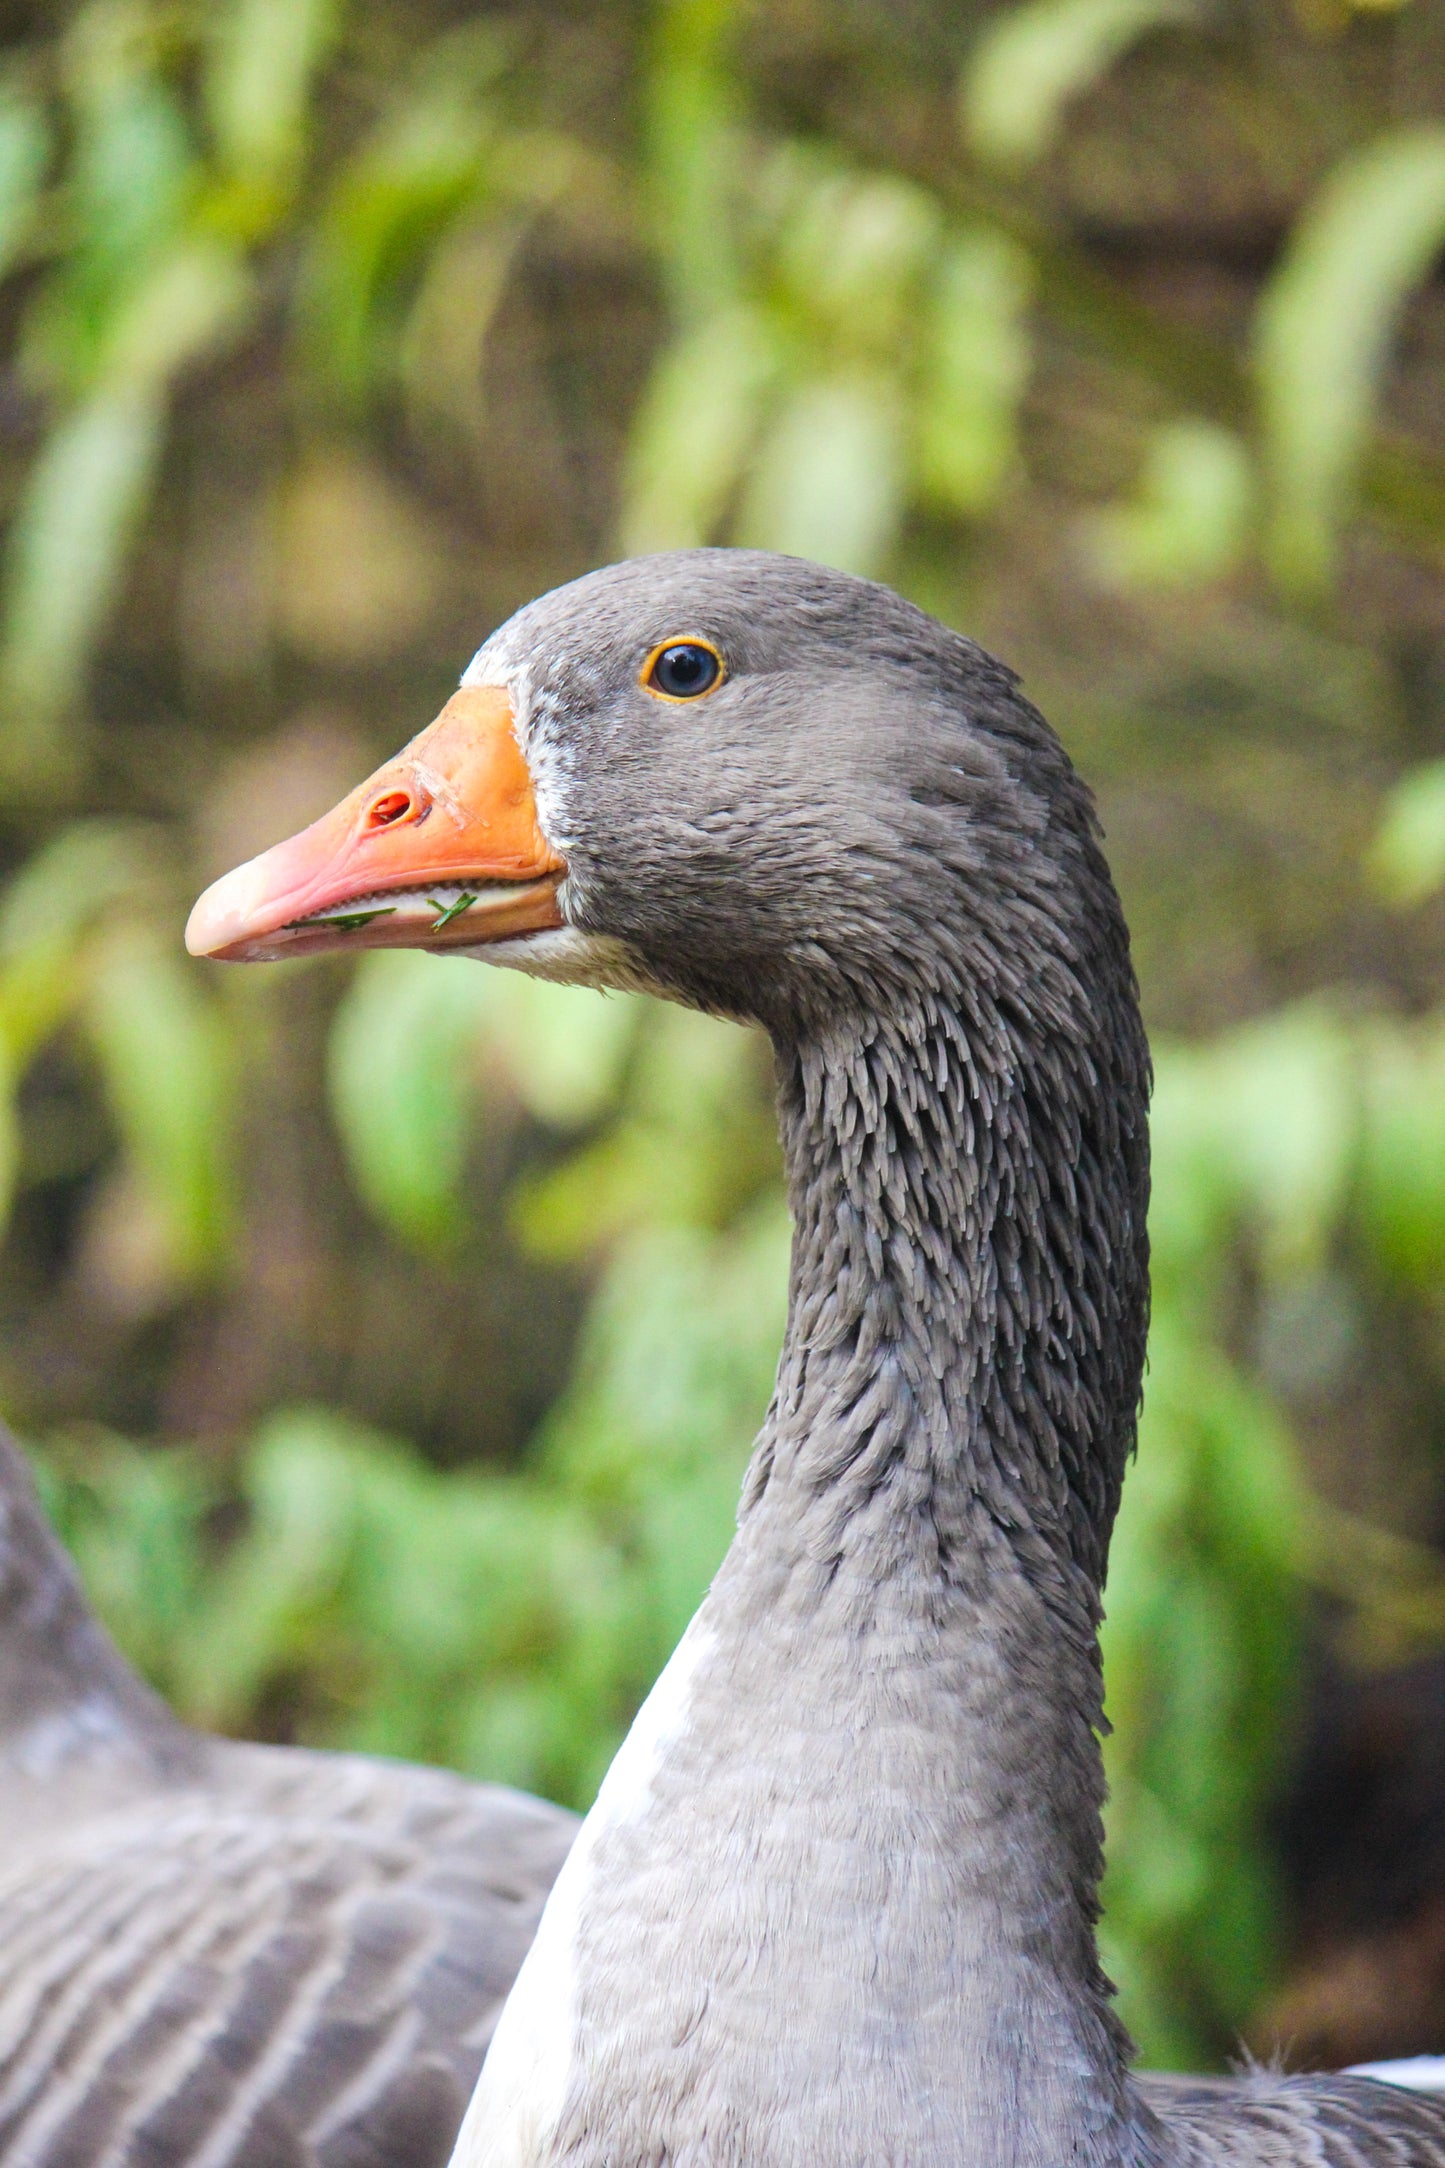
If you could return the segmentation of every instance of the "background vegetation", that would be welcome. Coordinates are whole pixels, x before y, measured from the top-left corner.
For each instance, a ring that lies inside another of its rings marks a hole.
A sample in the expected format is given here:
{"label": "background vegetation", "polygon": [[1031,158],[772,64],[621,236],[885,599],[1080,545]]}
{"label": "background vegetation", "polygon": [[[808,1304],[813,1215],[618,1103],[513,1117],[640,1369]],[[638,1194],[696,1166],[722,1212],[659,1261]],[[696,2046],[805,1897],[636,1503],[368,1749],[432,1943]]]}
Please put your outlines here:
{"label": "background vegetation", "polygon": [[94,0],[0,17],[0,854],[0,1165],[6,1209],[0,1394],[115,1633],[182,1710],[208,1725],[448,1761],[582,1803],[720,1555],[780,1333],[786,1248],[761,1047],[722,1024],[409,955],[245,974],[189,968],[178,931],[197,885],[321,809],[432,714],[489,628],[528,595],[617,552],[712,539],[764,542],[882,575],[1012,659],[1098,789],[1158,1051],[1155,1323],[1149,1405],[1109,1580],[1110,1958],[1147,2057],[1205,2065],[1270,2034],[1299,1916],[1283,1900],[1275,1805],[1303,1739],[1312,1678],[1358,1676],[1445,1645],[1445,602],[1444,12],[1436,0],[518,0]]}

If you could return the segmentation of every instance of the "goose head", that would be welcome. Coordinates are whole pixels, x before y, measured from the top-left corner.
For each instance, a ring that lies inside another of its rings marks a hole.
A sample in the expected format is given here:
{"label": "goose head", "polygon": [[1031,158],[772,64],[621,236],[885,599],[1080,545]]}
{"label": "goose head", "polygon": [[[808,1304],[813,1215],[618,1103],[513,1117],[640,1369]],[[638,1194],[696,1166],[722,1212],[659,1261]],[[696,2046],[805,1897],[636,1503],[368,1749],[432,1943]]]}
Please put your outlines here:
{"label": "goose head", "polygon": [[587,576],[526,606],[485,643],[439,718],[318,823],[221,879],[197,902],[186,935],[193,953],[241,962],[400,945],[469,955],[584,984],[650,987],[686,1003],[760,1022],[784,1040],[953,980],[1066,1000],[1072,965],[1093,945],[1123,941],[1086,794],[1054,738],[1003,667],[884,588],[787,557],[706,549],[633,560]]}
{"label": "goose head", "polygon": [[591,574],[526,606],[483,645],[439,719],[324,818],[213,885],[195,906],[186,937],[194,953],[237,961],[399,945],[475,956],[560,980],[650,990],[765,1027],[778,1053],[780,1125],[796,1224],[793,1319],[805,1339],[815,1303],[827,1309],[826,1337],[846,1336],[832,1289],[912,1339],[926,1368],[967,1385],[995,1372],[1000,1348],[1021,1373],[1012,1406],[989,1421],[1021,1436],[995,1453],[1011,1505],[1097,1577],[1135,1428],[1146,1311],[1147,1059],[1123,918],[1100,848],[1089,792],[1008,669],[885,588],[792,558],[712,549],[637,559]]}

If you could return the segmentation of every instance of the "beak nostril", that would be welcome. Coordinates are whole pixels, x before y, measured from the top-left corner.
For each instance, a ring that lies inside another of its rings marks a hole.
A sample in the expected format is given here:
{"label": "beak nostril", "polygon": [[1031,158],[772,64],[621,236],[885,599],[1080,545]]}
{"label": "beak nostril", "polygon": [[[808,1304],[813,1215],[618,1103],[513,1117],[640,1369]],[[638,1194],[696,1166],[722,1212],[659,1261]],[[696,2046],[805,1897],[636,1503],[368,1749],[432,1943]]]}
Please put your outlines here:
{"label": "beak nostril", "polygon": [[411,795],[403,790],[391,790],[378,797],[367,811],[366,825],[371,829],[392,825],[413,810]]}

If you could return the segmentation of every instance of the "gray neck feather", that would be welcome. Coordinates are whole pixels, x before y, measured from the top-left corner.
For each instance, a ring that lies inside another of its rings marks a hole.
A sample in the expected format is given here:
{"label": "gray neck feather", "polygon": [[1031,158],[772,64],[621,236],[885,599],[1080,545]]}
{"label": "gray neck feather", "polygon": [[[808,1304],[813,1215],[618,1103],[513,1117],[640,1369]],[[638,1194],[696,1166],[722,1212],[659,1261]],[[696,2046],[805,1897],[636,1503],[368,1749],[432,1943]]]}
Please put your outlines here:
{"label": "gray neck feather", "polygon": [[748,1476],[737,1544],[717,1590],[734,1601],[749,1581],[771,1612],[814,1617],[817,1649],[839,1650],[855,1676],[860,1738],[884,1708],[905,1710],[920,1826],[933,1806],[952,1817],[945,1870],[960,1943],[947,1957],[957,2008],[976,2012],[975,2036],[956,2045],[1001,2159],[1064,2157],[1085,2128],[1107,2158],[1112,2128],[1132,2160],[1149,2151],[1095,1945],[1103,1796],[1099,1592],[1124,1462],[1133,1444],[1148,1296],[1144,1239],[1147,1062],[1125,951],[1111,944],[1074,987],[1074,1031],[1047,1032],[962,984],[878,1003],[874,1015],[779,1051],[780,1117],[795,1225],[789,1324],[775,1396]]}

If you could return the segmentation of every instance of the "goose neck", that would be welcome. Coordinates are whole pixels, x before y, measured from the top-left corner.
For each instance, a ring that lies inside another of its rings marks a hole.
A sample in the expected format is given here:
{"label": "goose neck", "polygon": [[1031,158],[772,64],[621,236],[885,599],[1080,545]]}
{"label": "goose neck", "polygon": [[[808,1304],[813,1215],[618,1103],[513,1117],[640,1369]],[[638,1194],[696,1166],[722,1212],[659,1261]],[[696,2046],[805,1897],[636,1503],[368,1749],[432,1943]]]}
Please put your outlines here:
{"label": "goose neck", "polygon": [[977,2099],[1011,2099],[1001,2159],[1028,2128],[1042,2149],[1071,2146],[1083,2126],[1120,2131],[1121,2157],[1139,2158],[1139,2112],[1125,2074],[1127,2049],[1096,1954],[1103,1795],[1099,1588],[1123,1457],[1132,1443],[1145,1310],[1141,1168],[1134,1131],[1102,1111],[1084,1082],[1112,1083],[1094,1048],[1077,1051],[1088,1078],[1062,1073],[1056,1051],[932,1002],[908,1018],[781,1054],[781,1122],[795,1220],[789,1322],[776,1393],[749,1475],[737,1544],[714,1595],[768,1651],[758,1680],[783,1681],[794,1719],[848,1734],[882,1757],[871,1815],[898,1846],[921,1856],[938,1836],[932,1872],[956,1938],[947,1966],[966,2006],[990,2013],[955,2049],[975,2066]]}
{"label": "goose neck", "polygon": [[940,1567],[986,1523],[1004,1536],[1046,1604],[1092,1631],[1124,1466],[1134,1443],[1147,1320],[1147,1054],[1129,979],[1081,994],[1072,1029],[1050,1031],[969,989],[921,995],[779,1051],[779,1114],[794,1224],[788,1322],[776,1393],[752,1472],[748,1501],[782,1480],[840,1526],[892,1477],[940,1539]]}

